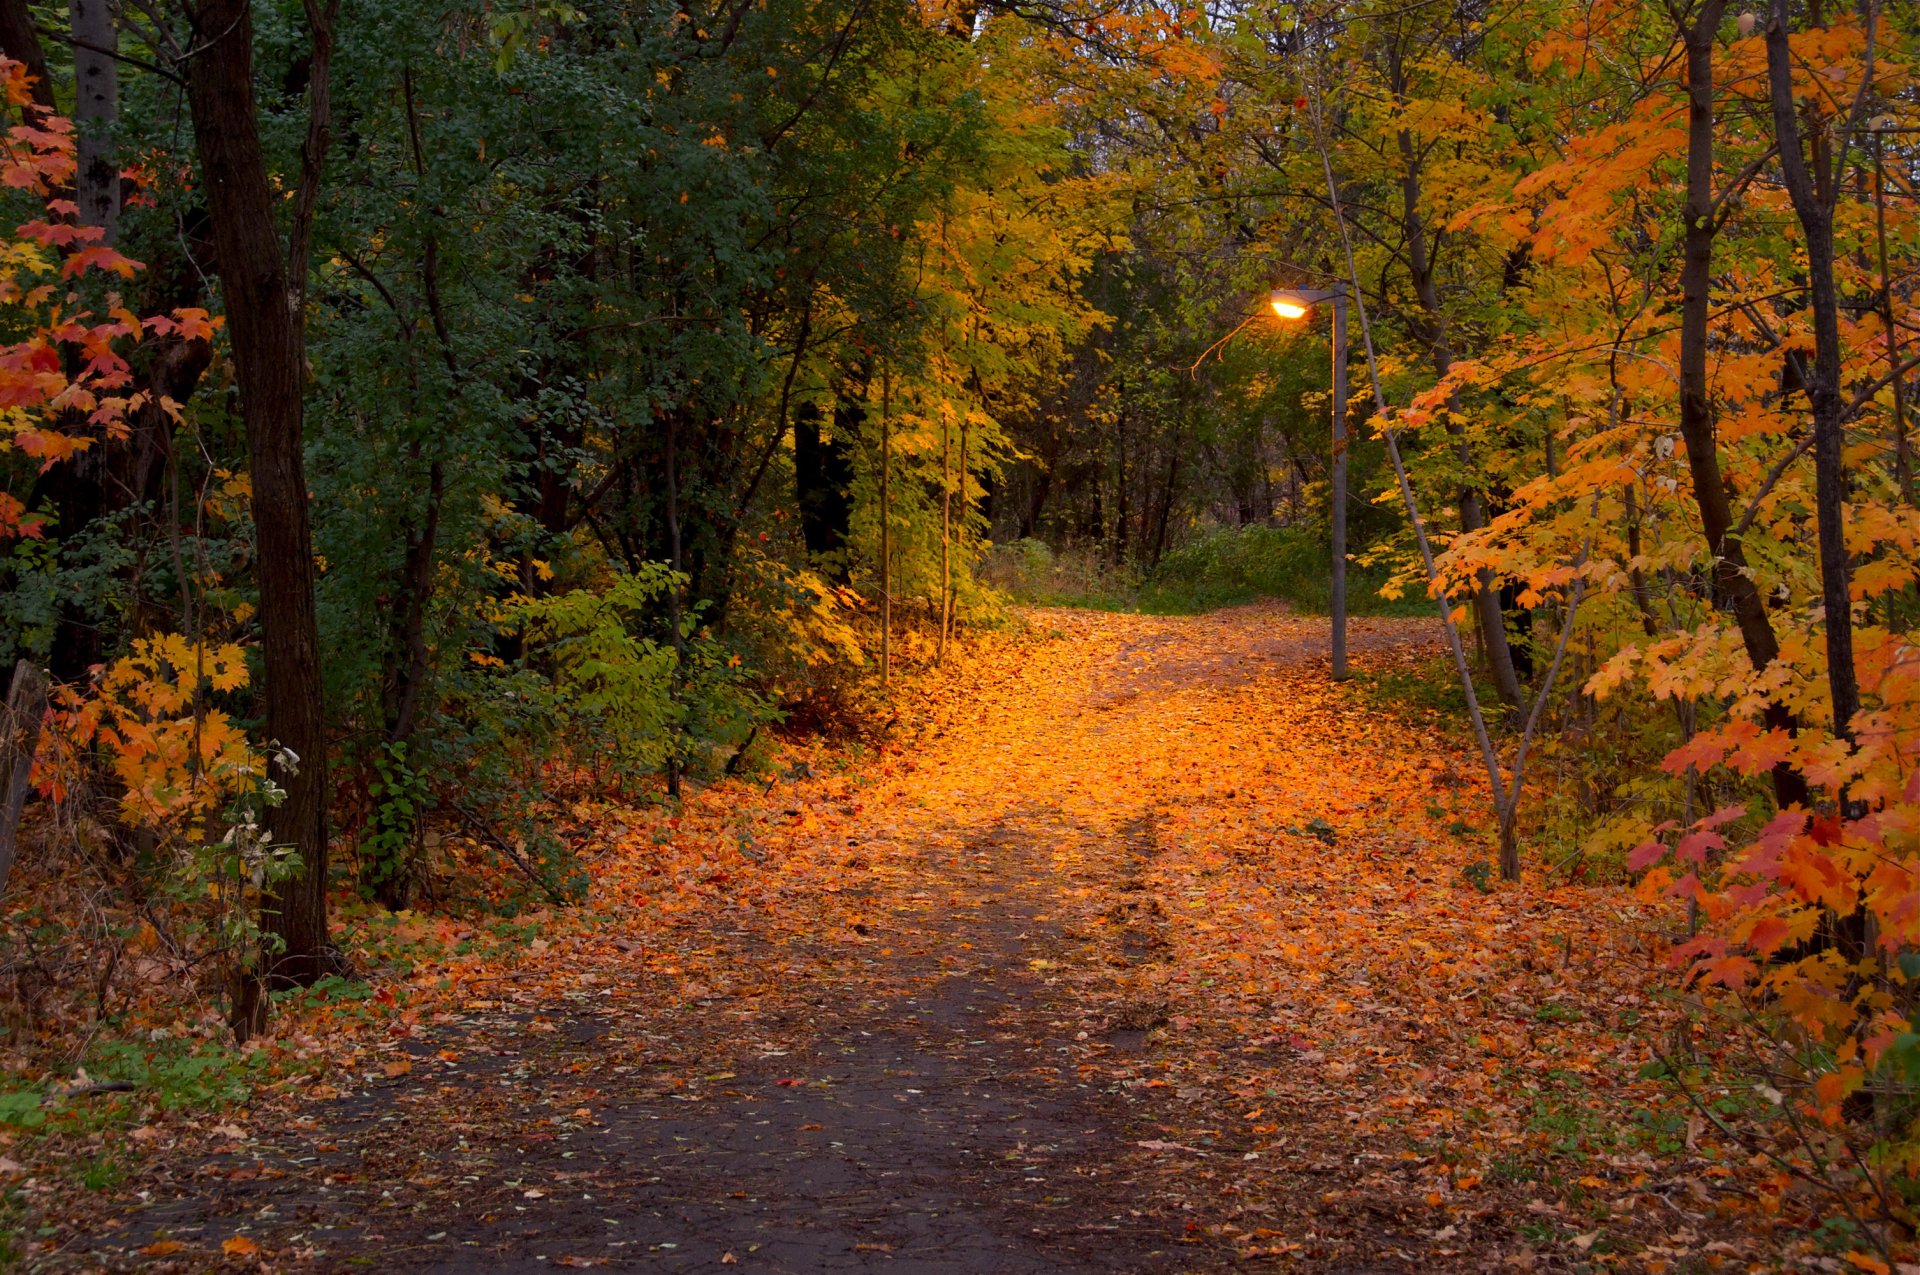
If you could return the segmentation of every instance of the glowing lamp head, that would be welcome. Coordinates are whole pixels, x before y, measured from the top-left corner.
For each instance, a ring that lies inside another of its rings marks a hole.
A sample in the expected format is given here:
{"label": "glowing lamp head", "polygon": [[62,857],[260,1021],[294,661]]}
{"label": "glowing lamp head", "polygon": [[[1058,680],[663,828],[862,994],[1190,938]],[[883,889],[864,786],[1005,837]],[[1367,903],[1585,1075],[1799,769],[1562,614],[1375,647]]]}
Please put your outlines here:
{"label": "glowing lamp head", "polygon": [[1277,291],[1271,295],[1270,303],[1273,310],[1281,319],[1294,320],[1302,318],[1308,313],[1308,306],[1288,294]]}

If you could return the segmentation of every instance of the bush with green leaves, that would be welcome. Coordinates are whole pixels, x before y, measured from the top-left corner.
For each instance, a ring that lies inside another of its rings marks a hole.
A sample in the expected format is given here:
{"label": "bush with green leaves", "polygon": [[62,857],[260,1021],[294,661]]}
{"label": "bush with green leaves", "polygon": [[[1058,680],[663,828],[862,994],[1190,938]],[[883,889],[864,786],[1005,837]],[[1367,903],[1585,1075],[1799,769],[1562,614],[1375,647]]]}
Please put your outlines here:
{"label": "bush with green leaves", "polygon": [[698,770],[711,751],[739,746],[773,713],[768,701],[749,682],[741,658],[699,626],[697,608],[681,613],[677,635],[669,618],[661,634],[661,612],[672,613],[670,594],[685,587],[687,577],[660,563],[646,563],[636,570],[617,572],[603,589],[580,588],[544,597],[517,596],[506,606],[502,629],[523,642],[522,666],[540,675],[569,748],[581,760],[606,762],[616,782],[664,770],[670,765]]}

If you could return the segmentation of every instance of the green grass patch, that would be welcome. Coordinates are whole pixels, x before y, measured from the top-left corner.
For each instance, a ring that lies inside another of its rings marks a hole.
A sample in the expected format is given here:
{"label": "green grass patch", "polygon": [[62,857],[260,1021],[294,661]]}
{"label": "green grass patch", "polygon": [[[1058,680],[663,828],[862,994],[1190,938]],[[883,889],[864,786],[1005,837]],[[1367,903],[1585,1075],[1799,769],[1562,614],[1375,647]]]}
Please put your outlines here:
{"label": "green grass patch", "polygon": [[87,1131],[111,1127],[144,1117],[153,1110],[217,1110],[247,1101],[256,1086],[271,1079],[267,1051],[242,1051],[221,1041],[189,1038],[152,1041],[113,1039],[96,1042],[81,1065],[94,1083],[123,1082],[133,1087],[123,1092],[97,1092],[64,1096],[50,1083],[0,1089],[0,1125],[23,1130]]}
{"label": "green grass patch", "polygon": [[[1192,614],[1267,598],[1281,599],[1305,614],[1328,614],[1331,609],[1331,554],[1328,542],[1296,528],[1255,526],[1217,530],[1166,555],[1138,592],[1138,610],[1152,614]],[[1381,598],[1380,591],[1388,576],[1385,571],[1348,565],[1348,608],[1352,615],[1419,616],[1430,612],[1433,604],[1423,597]]]}
{"label": "green grass patch", "polygon": [[[1167,554],[1150,573],[1106,562],[1097,553],[1083,549],[1056,550],[1031,538],[996,547],[981,570],[981,577],[1021,603],[1167,615],[1195,614],[1269,598],[1283,600],[1302,613],[1325,614],[1331,610],[1330,550],[1326,541],[1297,528],[1250,526],[1215,530]],[[1425,597],[1381,598],[1379,590],[1388,577],[1386,571],[1350,566],[1348,576],[1349,611],[1354,615],[1420,616],[1432,611]]]}

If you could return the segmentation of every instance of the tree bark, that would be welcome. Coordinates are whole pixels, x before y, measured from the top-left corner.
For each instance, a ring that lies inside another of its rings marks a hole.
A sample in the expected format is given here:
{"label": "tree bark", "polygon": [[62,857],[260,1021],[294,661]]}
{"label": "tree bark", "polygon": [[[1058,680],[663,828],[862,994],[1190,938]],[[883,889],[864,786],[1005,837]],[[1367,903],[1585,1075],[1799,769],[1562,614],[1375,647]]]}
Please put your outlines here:
{"label": "tree bark", "polygon": [[76,94],[75,118],[77,137],[76,201],[81,223],[104,228],[106,243],[117,239],[120,208],[120,183],[113,132],[118,123],[117,30],[111,0],[70,0]]}
{"label": "tree bark", "polygon": [[[1714,410],[1707,373],[1713,242],[1718,231],[1714,193],[1713,51],[1726,0],[1702,0],[1690,25],[1683,29],[1688,107],[1688,143],[1681,282],[1683,292],[1679,360],[1679,426],[1685,445],[1692,489],[1711,556],[1715,602],[1733,613],[1755,672],[1764,671],[1779,655],[1779,645],[1737,534],[1718,458]],[[1803,778],[1785,762],[1773,767],[1772,778],[1777,803],[1783,808],[1808,802]],[[1797,724],[1784,704],[1769,703],[1763,716],[1767,726],[1791,731]]]}
{"label": "tree bark", "polygon": [[4,888],[16,851],[17,827],[21,818],[48,699],[48,684],[45,674],[27,660],[19,660],[15,668],[0,725],[0,889]]}
{"label": "tree bark", "polygon": [[195,56],[186,64],[189,96],[248,445],[256,539],[268,738],[297,755],[297,766],[280,774],[287,800],[267,815],[269,835],[299,852],[301,869],[278,885],[263,909],[262,928],[280,944],[265,970],[269,984],[305,984],[336,970],[328,932],[327,760],[315,599],[315,576],[303,451],[305,248],[316,180],[327,134],[326,85],[331,46],[331,15],[308,6],[313,42],[309,140],[289,250],[282,248],[278,224],[280,201],[268,176],[254,94],[250,0],[207,0],[200,8]]}
{"label": "tree bark", "polygon": [[[48,113],[55,112],[56,106],[48,66],[26,0],[0,0],[0,54],[23,64],[30,77],[33,107]],[[23,115],[31,115],[31,110],[23,110]]]}
{"label": "tree bark", "polygon": [[1792,59],[1788,43],[1788,8],[1785,0],[1774,0],[1766,35],[1771,105],[1784,182],[1806,241],[1808,294],[1813,318],[1815,353],[1805,388],[1811,408],[1816,480],[1816,513],[1829,688],[1835,737],[1850,740],[1860,699],[1854,662],[1849,564],[1843,522],[1847,482],[1842,453],[1844,441],[1839,306],[1834,271],[1834,229],[1831,203],[1818,188],[1818,175],[1809,171],[1793,97]]}
{"label": "tree bark", "polygon": [[880,433],[879,538],[879,586],[881,602],[881,680],[883,687],[889,683],[891,667],[891,612],[892,592],[891,563],[892,557],[890,491],[891,457],[890,384],[890,368],[883,363]]}

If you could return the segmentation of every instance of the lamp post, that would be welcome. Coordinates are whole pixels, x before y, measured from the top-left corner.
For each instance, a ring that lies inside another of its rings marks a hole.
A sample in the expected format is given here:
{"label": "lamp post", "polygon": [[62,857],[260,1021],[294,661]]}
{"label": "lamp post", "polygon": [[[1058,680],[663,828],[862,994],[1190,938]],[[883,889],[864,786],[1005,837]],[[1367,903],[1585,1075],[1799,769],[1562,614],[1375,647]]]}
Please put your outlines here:
{"label": "lamp post", "polygon": [[1347,529],[1347,443],[1346,432],[1347,380],[1347,338],[1346,325],[1348,294],[1344,283],[1329,289],[1275,289],[1270,295],[1270,306],[1282,320],[1302,320],[1316,304],[1331,303],[1333,313],[1331,422],[1332,428],[1332,507],[1331,552],[1332,676],[1337,682],[1347,679],[1347,606],[1346,587]]}

